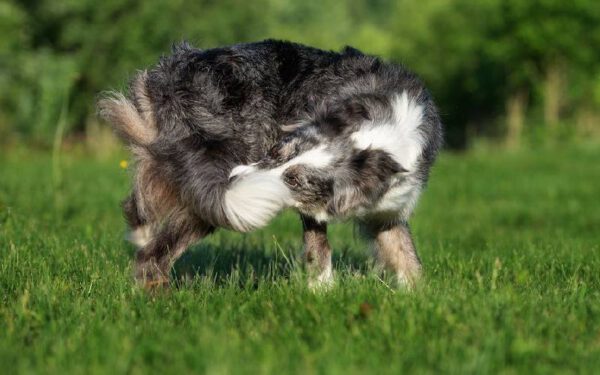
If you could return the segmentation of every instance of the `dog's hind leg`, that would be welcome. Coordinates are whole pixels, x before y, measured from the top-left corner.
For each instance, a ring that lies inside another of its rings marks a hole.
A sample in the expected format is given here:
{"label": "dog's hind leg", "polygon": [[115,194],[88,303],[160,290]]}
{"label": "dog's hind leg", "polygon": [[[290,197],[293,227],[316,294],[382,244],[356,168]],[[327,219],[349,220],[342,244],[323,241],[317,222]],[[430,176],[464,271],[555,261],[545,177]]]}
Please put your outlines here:
{"label": "dog's hind leg", "polygon": [[374,253],[378,266],[395,273],[399,286],[414,287],[421,274],[421,263],[416,251],[409,228],[407,223],[389,223],[383,224],[375,222],[369,222],[365,223],[361,223],[367,235],[373,241],[374,249]]}
{"label": "dog's hind leg", "polygon": [[135,193],[131,193],[128,197],[123,200],[121,204],[123,210],[123,214],[129,227],[129,231],[127,234],[126,239],[133,244],[139,249],[147,245],[150,241],[152,237],[152,225],[143,215],[140,211]]}
{"label": "dog's hind leg", "polygon": [[317,288],[330,286],[333,282],[333,278],[331,254],[331,249],[327,237],[327,224],[317,222],[314,218],[303,215],[301,215],[304,233],[303,235],[304,241],[304,259],[309,279],[309,288]]}
{"label": "dog's hind leg", "polygon": [[175,262],[191,244],[211,233],[215,229],[211,226],[204,223],[174,222],[170,222],[163,225],[145,246],[139,249],[136,255],[134,267],[134,273],[136,280],[146,287],[151,287],[168,283],[171,268]]}

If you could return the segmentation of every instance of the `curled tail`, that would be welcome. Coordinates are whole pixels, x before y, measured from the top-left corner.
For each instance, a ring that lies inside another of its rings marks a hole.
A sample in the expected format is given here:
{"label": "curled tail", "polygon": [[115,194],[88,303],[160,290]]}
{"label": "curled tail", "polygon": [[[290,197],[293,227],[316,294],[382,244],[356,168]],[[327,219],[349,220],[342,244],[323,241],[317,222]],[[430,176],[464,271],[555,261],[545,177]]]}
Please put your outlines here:
{"label": "curled tail", "polygon": [[231,182],[224,194],[222,204],[225,215],[231,227],[237,231],[246,232],[263,227],[283,209],[291,204],[291,195],[289,190],[284,183],[280,175],[271,171],[252,171],[237,178]]}

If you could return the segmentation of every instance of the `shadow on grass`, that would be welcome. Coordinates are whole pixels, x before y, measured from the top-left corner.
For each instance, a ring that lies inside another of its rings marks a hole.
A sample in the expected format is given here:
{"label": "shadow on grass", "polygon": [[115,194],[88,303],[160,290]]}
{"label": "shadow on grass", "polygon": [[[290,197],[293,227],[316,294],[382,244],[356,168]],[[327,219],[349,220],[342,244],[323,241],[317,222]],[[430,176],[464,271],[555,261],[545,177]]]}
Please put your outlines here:
{"label": "shadow on grass", "polygon": [[[213,285],[220,286],[238,284],[240,288],[256,288],[260,282],[279,282],[290,279],[294,275],[302,275],[302,266],[301,251],[284,250],[280,247],[270,250],[256,246],[218,246],[208,243],[191,247],[176,263],[172,272],[172,277],[179,285],[201,279],[209,279]],[[333,252],[333,264],[335,272],[353,273],[358,272],[366,273],[370,266],[370,257],[364,253],[359,253],[348,248]]]}

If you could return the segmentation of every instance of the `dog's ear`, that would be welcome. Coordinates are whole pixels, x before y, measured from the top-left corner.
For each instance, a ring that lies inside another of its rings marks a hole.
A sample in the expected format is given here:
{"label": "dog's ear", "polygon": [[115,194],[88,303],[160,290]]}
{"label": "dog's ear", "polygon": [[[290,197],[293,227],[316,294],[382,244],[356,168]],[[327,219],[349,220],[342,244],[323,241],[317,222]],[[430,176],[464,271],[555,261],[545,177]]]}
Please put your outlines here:
{"label": "dog's ear", "polygon": [[391,155],[385,151],[370,148],[354,153],[344,166],[343,165],[335,171],[336,177],[334,180],[333,197],[328,206],[328,211],[336,215],[344,216],[364,204],[367,204],[377,198],[382,196],[391,182],[391,177],[408,172],[405,168],[395,161]]}
{"label": "dog's ear", "polygon": [[354,172],[355,176],[361,176],[360,179],[363,180],[367,176],[382,180],[386,180],[390,176],[409,172],[402,165],[395,161],[391,155],[384,151],[371,149],[369,148],[356,153],[349,159],[349,166]]}

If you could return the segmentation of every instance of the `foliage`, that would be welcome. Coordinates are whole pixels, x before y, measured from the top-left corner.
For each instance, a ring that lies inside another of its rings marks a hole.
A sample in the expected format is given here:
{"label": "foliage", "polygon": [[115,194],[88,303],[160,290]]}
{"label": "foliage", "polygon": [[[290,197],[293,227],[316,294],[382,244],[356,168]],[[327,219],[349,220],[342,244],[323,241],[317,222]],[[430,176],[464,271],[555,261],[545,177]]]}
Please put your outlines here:
{"label": "foliage", "polygon": [[222,0],[174,0],[109,0],[101,2],[89,0],[4,0],[0,5],[0,134],[17,134],[40,143],[51,140],[60,110],[66,102],[69,111],[68,124],[71,132],[81,132],[94,118],[94,98],[101,91],[124,86],[132,72],[152,64],[175,43],[185,39],[203,48],[272,37],[297,41],[323,48],[338,49],[347,44],[407,65],[422,76],[438,100],[449,130],[449,144],[455,146],[463,145],[471,133],[500,133],[507,102],[516,95],[523,97],[525,114],[533,118],[543,113],[549,121],[575,122],[581,113],[598,113],[600,83],[600,9],[594,0],[561,1],[557,0],[484,0],[475,2],[467,0],[366,0],[348,1],[320,0]]}

